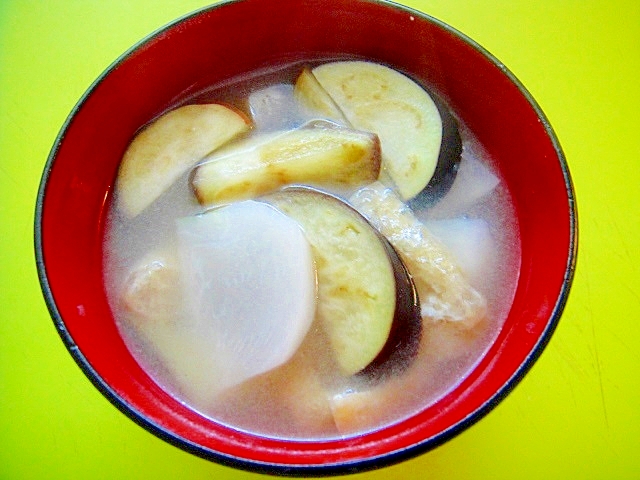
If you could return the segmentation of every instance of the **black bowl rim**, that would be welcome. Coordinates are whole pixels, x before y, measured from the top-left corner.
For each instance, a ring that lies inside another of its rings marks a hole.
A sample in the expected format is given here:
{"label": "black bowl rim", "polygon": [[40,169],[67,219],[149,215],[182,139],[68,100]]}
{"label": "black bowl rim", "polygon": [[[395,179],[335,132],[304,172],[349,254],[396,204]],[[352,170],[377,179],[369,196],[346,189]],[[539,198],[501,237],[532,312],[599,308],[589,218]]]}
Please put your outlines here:
{"label": "black bowl rim", "polygon": [[299,477],[306,476],[320,477],[363,472],[388,466],[413,458],[436,448],[478,422],[497,406],[519,383],[544,351],[556,329],[568,299],[575,272],[577,260],[578,224],[575,191],[565,156],[558,139],[546,116],[531,94],[509,69],[492,54],[475,41],[458,30],[428,14],[389,0],[362,0],[367,2],[400,10],[429,22],[453,35],[470,46],[492,63],[514,84],[536,113],[554,147],[564,178],[568,199],[570,238],[567,264],[561,290],[547,325],[529,354],[507,382],[482,405],[462,420],[436,435],[408,447],[384,454],[362,459],[328,464],[285,464],[256,461],[221,453],[199,445],[176,434],[145,417],[115,392],[93,368],[74,341],[67,329],[57,307],[48,281],[42,246],[42,231],[43,207],[49,175],[55,161],[58,151],[72,120],[96,88],[116,67],[127,59],[139,48],[176,26],[202,14],[244,0],[224,0],[218,3],[195,10],[168,23],[149,34],[128,49],[106,68],[88,88],[70,112],[55,140],[47,159],[38,189],[34,221],[34,244],[37,270],[43,296],[57,331],[74,360],[93,385],[119,410],[140,426],[170,444],[199,457],[242,470],[271,475]]}

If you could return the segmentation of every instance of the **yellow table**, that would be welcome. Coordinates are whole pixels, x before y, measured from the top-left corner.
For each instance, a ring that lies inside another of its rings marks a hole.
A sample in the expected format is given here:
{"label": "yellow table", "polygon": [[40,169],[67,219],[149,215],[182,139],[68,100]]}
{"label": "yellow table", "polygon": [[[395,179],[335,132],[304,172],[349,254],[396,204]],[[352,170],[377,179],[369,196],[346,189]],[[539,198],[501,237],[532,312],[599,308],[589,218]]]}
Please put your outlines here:
{"label": "yellow table", "polygon": [[[575,184],[579,210],[579,260],[573,289],[561,323],[542,357],[515,391],[481,422],[438,449],[406,463],[354,477],[376,479],[428,478],[433,479],[592,478],[613,479],[640,478],[640,255],[640,232],[637,202],[640,182],[640,4],[637,0],[461,0],[403,0],[405,4],[435,16],[472,37],[503,61],[534,95],[554,126],[567,156]],[[32,233],[34,204],[41,172],[55,136],[72,107],[93,80],[123,51],[156,28],[207,3],[201,0],[0,0],[0,479],[116,479],[181,478],[252,479],[260,476],[225,468],[190,455],[159,440],[121,414],[91,386],[67,352],[53,327],[40,292],[34,261]]]}

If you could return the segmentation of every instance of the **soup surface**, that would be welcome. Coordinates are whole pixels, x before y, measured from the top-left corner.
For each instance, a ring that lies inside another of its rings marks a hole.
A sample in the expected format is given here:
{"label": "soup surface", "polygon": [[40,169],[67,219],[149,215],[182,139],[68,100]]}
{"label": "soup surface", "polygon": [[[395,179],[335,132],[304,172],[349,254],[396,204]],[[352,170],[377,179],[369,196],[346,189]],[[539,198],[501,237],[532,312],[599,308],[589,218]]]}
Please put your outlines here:
{"label": "soup surface", "polygon": [[[104,266],[107,295],[119,329],[132,354],[155,381],[184,404],[206,416],[233,427],[263,435],[286,438],[335,438],[358,434],[400,420],[432,404],[461,382],[492,344],[505,320],[514,294],[520,263],[518,228],[508,190],[479,142],[437,93],[384,66],[346,59],[328,59],[317,63],[295,63],[229,80],[176,104],[172,110],[141,130],[123,158],[106,225]],[[414,292],[398,282],[405,267],[417,295],[417,327],[407,311],[399,315],[401,296]],[[406,354],[392,355],[395,348],[406,348]]]}

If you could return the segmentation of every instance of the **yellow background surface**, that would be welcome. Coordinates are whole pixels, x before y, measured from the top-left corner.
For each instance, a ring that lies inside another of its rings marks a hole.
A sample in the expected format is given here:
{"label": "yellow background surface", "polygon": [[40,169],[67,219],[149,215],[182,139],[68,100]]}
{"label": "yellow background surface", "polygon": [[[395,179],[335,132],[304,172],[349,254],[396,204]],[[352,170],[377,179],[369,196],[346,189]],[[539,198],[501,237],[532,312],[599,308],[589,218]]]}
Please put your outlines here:
{"label": "yellow background surface", "polygon": [[[553,339],[532,370],[507,399],[476,425],[436,450],[405,463],[352,477],[366,479],[502,479],[525,478],[568,479],[640,479],[640,225],[637,205],[640,181],[640,3],[636,0],[460,0],[406,0],[402,3],[437,17],[472,37],[507,65],[536,98],[555,129],[566,154],[576,188],[579,211],[579,263],[567,308]],[[151,31],[207,3],[199,0],[0,0],[0,479],[258,479],[260,475],[228,469],[195,457],[157,439],[124,416],[94,389],[67,352],[53,326],[40,292],[33,253],[33,213],[37,189],[46,158],[65,117],[93,80],[124,51]]]}

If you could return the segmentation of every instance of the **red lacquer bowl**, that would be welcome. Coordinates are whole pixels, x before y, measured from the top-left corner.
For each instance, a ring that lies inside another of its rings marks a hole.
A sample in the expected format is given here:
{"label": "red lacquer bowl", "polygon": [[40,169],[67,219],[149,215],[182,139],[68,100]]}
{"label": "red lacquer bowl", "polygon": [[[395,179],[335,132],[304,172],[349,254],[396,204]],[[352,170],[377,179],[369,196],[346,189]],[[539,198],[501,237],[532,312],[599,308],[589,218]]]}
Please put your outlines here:
{"label": "red lacquer bowl", "polygon": [[[122,56],[100,76],[80,100],[62,128],[46,164],[36,206],[35,245],[41,285],[55,325],[72,356],[96,387],[118,408],[137,423],[172,444],[207,459],[253,471],[292,475],[333,474],[360,471],[397,462],[427,451],[443,443],[487,414],[522,378],[547,344],[565,305],[575,266],[577,238],[574,194],[565,159],[547,119],[526,90],[501,63],[464,35],[424,14],[386,2],[361,0],[246,0],[219,4],[191,14],[151,35]],[[363,57],[393,66],[436,88],[472,130],[494,160],[513,197],[521,238],[521,271],[512,307],[497,340],[465,381],[434,405],[403,421],[370,433],[347,439],[303,442],[260,437],[218,424],[190,410],[160,388],[140,367],[122,341],[106,299],[102,275],[102,240],[104,219],[121,155],[137,129],[178,101],[229,77],[287,61],[344,55]]]}

